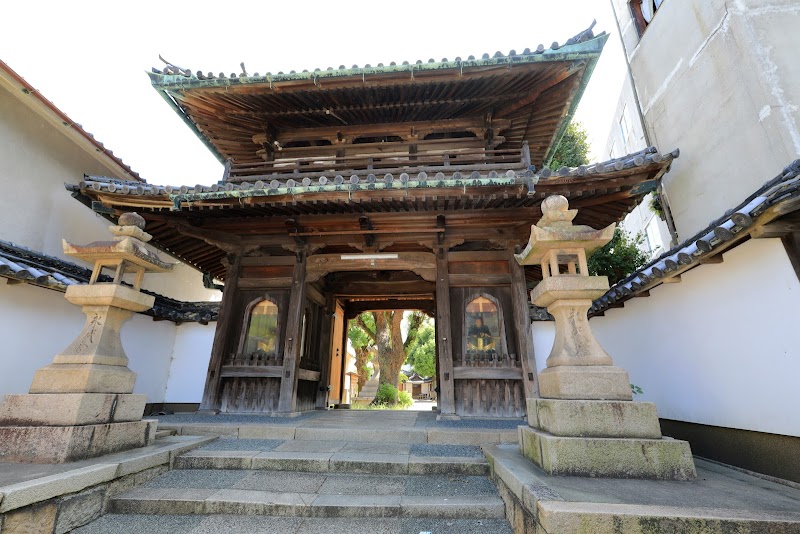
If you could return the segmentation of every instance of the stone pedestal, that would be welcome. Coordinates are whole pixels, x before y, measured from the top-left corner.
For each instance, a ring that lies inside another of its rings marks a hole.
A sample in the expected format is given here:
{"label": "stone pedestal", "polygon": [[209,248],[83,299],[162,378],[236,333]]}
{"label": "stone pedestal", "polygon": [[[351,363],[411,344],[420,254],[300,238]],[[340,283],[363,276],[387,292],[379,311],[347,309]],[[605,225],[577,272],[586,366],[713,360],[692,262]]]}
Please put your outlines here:
{"label": "stone pedestal", "polygon": [[[133,224],[110,229],[119,238],[115,241],[94,243],[86,247],[80,247],[64,242],[65,253],[96,262],[90,284],[68,287],[64,298],[81,308],[87,318],[83,330],[63,352],[55,356],[52,363],[38,370],[35,374],[28,395],[7,395],[0,406],[0,461],[43,463],[59,463],[79,460],[153,444],[157,421],[142,421],[147,396],[132,394],[136,376],[127,366],[128,362],[120,340],[120,330],[123,324],[135,312],[145,311],[153,306],[154,298],[137,290],[144,272],[149,270],[164,271],[171,269],[142,245],[150,237],[142,231],[143,219],[128,213],[119,219]],[[97,283],[103,267],[117,268],[114,283]],[[133,287],[121,285],[126,268],[132,268],[137,275]]]}
{"label": "stone pedestal", "polygon": [[688,480],[697,476],[688,442],[662,438],[654,403],[633,403],[628,373],[615,365],[610,357],[593,336],[587,314],[593,300],[603,295],[609,288],[607,277],[588,275],[586,255],[613,237],[614,225],[600,231],[571,224],[577,210],[568,210],[566,198],[548,197],[542,204],[543,218],[533,227],[529,246],[516,258],[523,264],[540,262],[544,278],[530,293],[534,305],[545,307],[555,320],[556,333],[553,347],[539,378],[540,398],[527,400],[528,426],[519,428],[520,445],[523,455],[550,475]]}
{"label": "stone pedestal", "polygon": [[662,437],[654,403],[635,403],[631,401],[528,399],[529,427],[519,426],[521,453],[548,474],[555,475],[672,480],[690,480],[697,476],[688,442]]}

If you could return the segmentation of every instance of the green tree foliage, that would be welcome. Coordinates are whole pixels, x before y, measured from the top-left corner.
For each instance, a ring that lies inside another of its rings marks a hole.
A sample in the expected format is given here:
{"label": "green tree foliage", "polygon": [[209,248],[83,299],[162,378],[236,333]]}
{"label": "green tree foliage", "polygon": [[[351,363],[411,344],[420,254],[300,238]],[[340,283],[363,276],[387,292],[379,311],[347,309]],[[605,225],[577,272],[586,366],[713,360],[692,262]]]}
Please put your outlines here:
{"label": "green tree foliage", "polygon": [[584,126],[579,122],[570,122],[554,153],[549,166],[552,169],[558,169],[564,166],[569,167],[576,167],[588,163],[589,144],[587,140],[588,136]]}
{"label": "green tree foliage", "polygon": [[397,404],[399,392],[397,388],[389,384],[384,383],[379,385],[377,392],[373,400],[373,404],[388,405],[392,405]]}
{"label": "green tree foliage", "polygon": [[413,404],[413,398],[411,394],[406,391],[398,391],[398,403],[401,407],[405,409],[410,408]]}
{"label": "green tree foliage", "polygon": [[432,318],[425,318],[419,327],[415,341],[409,347],[408,354],[406,362],[411,365],[414,372],[424,377],[430,377],[434,375],[436,371],[435,364],[436,351],[435,342],[435,331]]}
{"label": "green tree foliage", "polygon": [[639,247],[644,238],[641,234],[634,236],[617,227],[610,242],[593,253],[587,262],[590,275],[607,276],[611,286],[647,263],[648,257]]}

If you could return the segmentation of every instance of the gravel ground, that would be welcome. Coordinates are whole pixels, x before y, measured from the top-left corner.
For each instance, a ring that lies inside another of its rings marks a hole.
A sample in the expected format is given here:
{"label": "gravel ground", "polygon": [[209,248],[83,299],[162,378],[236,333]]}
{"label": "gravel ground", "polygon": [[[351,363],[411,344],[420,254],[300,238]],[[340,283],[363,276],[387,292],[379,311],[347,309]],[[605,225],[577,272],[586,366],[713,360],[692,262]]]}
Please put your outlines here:
{"label": "gravel ground", "polygon": [[224,451],[271,451],[285,442],[285,440],[255,439],[222,438],[199,447],[199,450]]}
{"label": "gravel ground", "polygon": [[507,521],[495,519],[491,520],[441,519],[421,518],[293,518],[262,516],[232,516],[228,515],[204,516],[106,515],[88,525],[72,532],[80,534],[207,534],[223,532],[227,534],[336,534],[358,532],[373,534],[419,534],[424,531],[436,534],[513,534]]}
{"label": "gravel ground", "polygon": [[505,419],[463,418],[457,421],[437,421],[435,413],[429,414],[421,412],[416,421],[415,426],[420,427],[463,429],[465,430],[474,429],[478,430],[483,429],[515,429],[524,423],[523,418]]}
{"label": "gravel ground", "polygon": [[479,446],[449,445],[421,444],[412,444],[410,451],[410,455],[421,456],[450,457],[482,457],[484,456]]}
{"label": "gravel ground", "polygon": [[459,496],[488,495],[498,496],[497,488],[487,477],[477,476],[438,475],[440,476],[409,476],[405,478],[405,495],[412,496],[432,496],[436,495]]}

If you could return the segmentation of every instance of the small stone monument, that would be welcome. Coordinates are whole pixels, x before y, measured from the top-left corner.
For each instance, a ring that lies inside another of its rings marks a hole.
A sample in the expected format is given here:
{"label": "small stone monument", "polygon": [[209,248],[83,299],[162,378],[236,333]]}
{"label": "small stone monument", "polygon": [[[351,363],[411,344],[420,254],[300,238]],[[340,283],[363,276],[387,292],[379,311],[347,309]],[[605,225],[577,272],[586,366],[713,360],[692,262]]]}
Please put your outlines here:
{"label": "small stone monument", "polygon": [[554,317],[556,330],[553,348],[539,377],[540,398],[527,399],[528,427],[520,427],[520,443],[523,455],[549,474],[564,475],[685,480],[696,477],[689,443],[662,437],[654,403],[633,402],[627,371],[613,365],[612,359],[593,336],[587,315],[593,300],[603,295],[609,288],[607,277],[588,275],[587,256],[610,241],[615,229],[614,223],[602,230],[572,223],[578,211],[568,209],[568,200],[562,196],[550,196],[542,202],[543,217],[532,229],[528,245],[516,258],[521,265],[541,264],[543,279],[531,292],[531,303],[546,308]]}
{"label": "small stone monument", "polygon": [[[6,396],[0,408],[0,461],[43,463],[59,463],[78,460],[148,445],[154,440],[156,421],[142,420],[146,399],[145,395],[132,394],[136,376],[127,366],[128,362],[120,340],[120,327],[133,313],[147,310],[154,305],[154,297],[139,292],[144,272],[168,272],[173,266],[164,262],[144,245],[152,237],[144,231],[145,220],[134,212],[119,216],[118,225],[109,227],[115,239],[79,246],[63,241],[63,249],[66,254],[95,264],[89,284],[68,286],[65,297],[71,303],[82,307],[86,320],[83,330],[73,342],[48,365],[36,371],[28,394]],[[114,282],[106,283],[98,281],[104,267],[114,269]],[[122,284],[123,277],[129,271],[135,275],[132,287]]]}

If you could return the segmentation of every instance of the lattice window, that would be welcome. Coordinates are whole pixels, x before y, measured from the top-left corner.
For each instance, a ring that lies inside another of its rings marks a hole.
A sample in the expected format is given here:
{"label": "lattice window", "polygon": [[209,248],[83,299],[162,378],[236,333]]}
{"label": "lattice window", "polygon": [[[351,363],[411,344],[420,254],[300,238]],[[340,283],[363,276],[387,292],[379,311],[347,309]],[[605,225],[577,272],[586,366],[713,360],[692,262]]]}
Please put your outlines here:
{"label": "lattice window", "polygon": [[466,307],[464,321],[464,351],[462,365],[475,366],[514,366],[515,355],[509,355],[505,338],[502,309],[497,299],[489,295],[483,294],[473,295],[469,297]]}
{"label": "lattice window", "polygon": [[279,332],[279,310],[276,303],[266,298],[255,301],[248,307],[247,322],[247,329],[242,344],[242,354],[249,359],[254,358],[267,364],[277,360]]}

